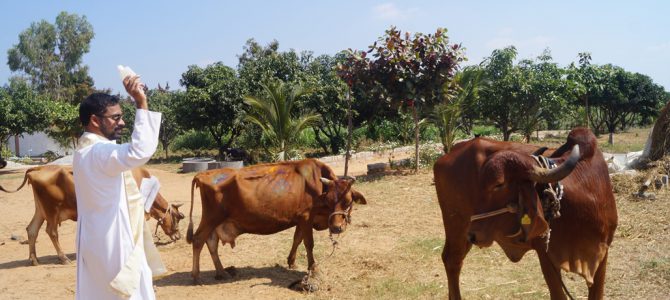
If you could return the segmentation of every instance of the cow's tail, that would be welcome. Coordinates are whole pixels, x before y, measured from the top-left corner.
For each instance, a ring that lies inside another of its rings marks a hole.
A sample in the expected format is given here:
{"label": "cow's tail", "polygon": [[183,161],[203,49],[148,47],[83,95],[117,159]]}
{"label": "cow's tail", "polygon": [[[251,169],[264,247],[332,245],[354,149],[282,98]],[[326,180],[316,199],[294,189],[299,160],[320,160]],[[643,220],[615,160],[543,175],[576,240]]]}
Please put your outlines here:
{"label": "cow's tail", "polygon": [[24,176],[24,179],[20,186],[15,190],[8,190],[3,187],[0,184],[0,190],[1,190],[8,193],[13,193],[17,192],[23,188],[28,181],[28,174],[36,168],[32,168],[27,170]]}
{"label": "cow's tail", "polygon": [[193,178],[191,189],[191,205],[189,215],[189,223],[187,231],[186,240],[188,244],[191,244],[193,239],[193,227],[192,214],[194,203],[194,191],[197,186],[198,179],[197,176]]}

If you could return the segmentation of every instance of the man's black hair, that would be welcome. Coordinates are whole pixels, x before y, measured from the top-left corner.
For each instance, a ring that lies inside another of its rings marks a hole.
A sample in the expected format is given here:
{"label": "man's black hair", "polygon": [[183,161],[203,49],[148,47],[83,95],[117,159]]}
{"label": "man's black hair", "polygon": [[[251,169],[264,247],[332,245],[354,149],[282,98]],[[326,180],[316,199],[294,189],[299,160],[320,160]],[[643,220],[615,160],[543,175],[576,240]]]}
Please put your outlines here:
{"label": "man's black hair", "polygon": [[120,99],[118,97],[103,93],[93,93],[87,97],[84,101],[82,101],[79,107],[79,117],[81,122],[83,126],[87,126],[89,124],[91,115],[102,115],[109,106],[113,106],[118,104]]}

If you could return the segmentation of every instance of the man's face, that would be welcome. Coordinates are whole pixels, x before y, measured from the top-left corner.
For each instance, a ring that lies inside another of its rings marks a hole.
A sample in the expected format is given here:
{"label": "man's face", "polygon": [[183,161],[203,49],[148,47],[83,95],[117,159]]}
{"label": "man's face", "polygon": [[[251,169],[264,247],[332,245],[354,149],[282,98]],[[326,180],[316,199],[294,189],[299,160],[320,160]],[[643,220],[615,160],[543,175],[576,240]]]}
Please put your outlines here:
{"label": "man's face", "polygon": [[125,123],[122,118],[122,110],[119,104],[107,107],[104,113],[100,115],[94,115],[98,118],[100,126],[100,130],[104,137],[110,140],[116,140],[120,138],[122,131],[125,127]]}

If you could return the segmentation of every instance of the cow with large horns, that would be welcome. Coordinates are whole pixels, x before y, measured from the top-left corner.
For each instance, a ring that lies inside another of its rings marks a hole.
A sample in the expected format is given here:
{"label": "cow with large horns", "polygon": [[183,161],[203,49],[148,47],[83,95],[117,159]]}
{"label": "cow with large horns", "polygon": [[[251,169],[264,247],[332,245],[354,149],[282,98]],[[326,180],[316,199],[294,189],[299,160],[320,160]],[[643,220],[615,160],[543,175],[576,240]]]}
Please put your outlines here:
{"label": "cow with large horns", "polygon": [[[58,238],[58,227],[62,221],[68,220],[77,221],[77,209],[72,170],[71,166],[53,165],[45,165],[31,168],[26,170],[23,182],[16,190],[8,190],[0,185],[0,190],[10,193],[18,192],[27,183],[32,184],[35,204],[35,210],[33,218],[27,228],[29,248],[29,259],[32,265],[39,265],[36,253],[35,243],[40,229],[45,220],[47,224],[46,231],[56,249],[61,264],[71,263],[62,250]],[[175,241],[181,237],[179,230],[178,223],[185,216],[177,209],[183,204],[171,204],[158,192],[156,198],[149,212],[150,216],[157,220],[157,225],[161,227],[165,234]],[[143,168],[132,169],[134,179],[139,185],[143,178],[151,178],[150,172]]]}
{"label": "cow with large horns", "polygon": [[442,256],[448,278],[450,299],[460,299],[458,279],[463,260],[472,245],[487,247],[497,242],[511,261],[518,262],[527,251],[535,250],[539,256],[540,265],[552,299],[566,299],[566,291],[563,287],[560,270],[577,273],[583,277],[587,283],[590,299],[603,299],[608,251],[617,225],[617,212],[606,163],[597,145],[596,138],[588,129],[578,128],[570,132],[566,143],[546,158],[533,154],[535,147],[513,143],[499,142],[478,138],[459,144],[448,154],[439,159],[434,168],[437,193],[445,227],[446,240]]}
{"label": "cow with large horns", "polygon": [[[266,235],[276,233],[295,226],[294,239],[288,259],[289,267],[294,268],[297,247],[303,241],[307,252],[308,268],[311,272],[317,271],[313,253],[313,229],[322,230],[328,228],[331,233],[340,233],[345,230],[350,218],[353,202],[366,203],[364,196],[351,188],[353,179],[339,179],[328,166],[316,159],[251,166],[237,170],[229,169],[208,170],[197,174],[192,181],[191,206],[186,242],[193,243],[193,266],[192,275],[195,283],[199,283],[199,264],[201,250],[206,243],[216,270],[215,279],[231,278],[229,273],[224,269],[218,255],[218,240],[234,248],[236,236],[246,233]],[[202,216],[197,230],[193,233],[192,214],[195,188],[200,188],[202,207]]]}

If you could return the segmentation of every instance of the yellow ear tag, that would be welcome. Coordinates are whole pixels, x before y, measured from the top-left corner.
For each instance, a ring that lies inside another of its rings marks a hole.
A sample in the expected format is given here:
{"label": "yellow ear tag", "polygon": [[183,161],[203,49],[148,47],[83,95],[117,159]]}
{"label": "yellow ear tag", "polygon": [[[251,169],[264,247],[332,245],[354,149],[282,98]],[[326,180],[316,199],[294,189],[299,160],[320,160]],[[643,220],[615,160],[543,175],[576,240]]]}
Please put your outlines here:
{"label": "yellow ear tag", "polygon": [[531,222],[530,217],[526,214],[525,213],[521,219],[521,224],[524,225],[529,225]]}

